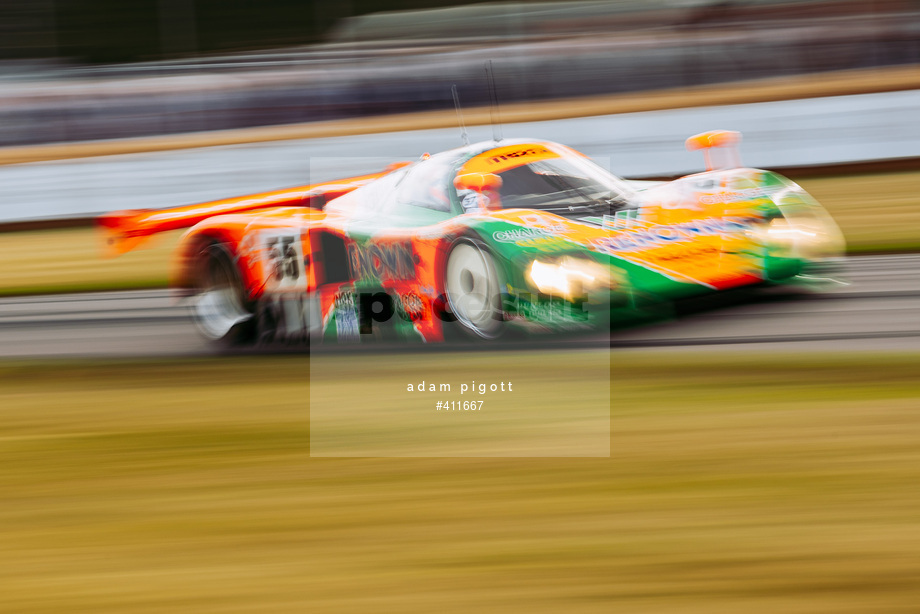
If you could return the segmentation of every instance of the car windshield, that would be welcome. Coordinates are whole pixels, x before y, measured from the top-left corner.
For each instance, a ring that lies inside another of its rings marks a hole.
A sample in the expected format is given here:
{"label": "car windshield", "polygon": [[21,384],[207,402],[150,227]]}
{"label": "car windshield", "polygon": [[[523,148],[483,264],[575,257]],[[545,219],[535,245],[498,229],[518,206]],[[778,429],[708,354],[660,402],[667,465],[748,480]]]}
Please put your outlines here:
{"label": "car windshield", "polygon": [[564,156],[532,160],[527,163],[513,166],[497,173],[503,179],[497,195],[500,202],[492,202],[490,207],[539,209],[562,215],[592,213],[606,213],[627,206],[626,195],[628,188],[602,168],[579,156]]}
{"label": "car windshield", "polygon": [[396,200],[401,204],[417,206],[445,212],[449,212],[451,207],[450,195],[448,191],[449,184],[448,177],[457,156],[455,152],[444,152],[430,157],[414,164],[408,168],[406,175],[398,183],[396,193]]}

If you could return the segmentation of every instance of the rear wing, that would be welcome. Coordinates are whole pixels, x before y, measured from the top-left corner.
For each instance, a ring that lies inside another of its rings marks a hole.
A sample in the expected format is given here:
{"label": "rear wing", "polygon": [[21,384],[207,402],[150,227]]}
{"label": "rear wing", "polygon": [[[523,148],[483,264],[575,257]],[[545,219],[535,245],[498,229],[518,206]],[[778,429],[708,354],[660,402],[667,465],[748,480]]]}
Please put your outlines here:
{"label": "rear wing", "polygon": [[735,168],[741,167],[741,161],[739,151],[739,145],[741,141],[741,133],[736,131],[716,130],[691,136],[684,142],[688,151],[703,150],[707,171]]}
{"label": "rear wing", "polygon": [[408,162],[399,162],[390,165],[381,172],[344,179],[225,199],[168,209],[156,210],[147,209],[118,211],[100,216],[97,220],[97,226],[103,230],[106,250],[112,256],[123,254],[138,247],[155,234],[190,227],[213,216],[246,212],[275,207],[294,206],[321,208],[329,201],[408,164]]}

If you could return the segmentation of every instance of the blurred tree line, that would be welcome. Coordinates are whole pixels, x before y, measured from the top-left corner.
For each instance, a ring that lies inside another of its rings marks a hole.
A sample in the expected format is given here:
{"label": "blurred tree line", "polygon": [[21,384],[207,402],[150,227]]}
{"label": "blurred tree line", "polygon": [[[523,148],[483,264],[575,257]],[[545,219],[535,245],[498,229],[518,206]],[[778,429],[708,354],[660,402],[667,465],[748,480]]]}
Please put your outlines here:
{"label": "blurred tree line", "polygon": [[407,10],[463,4],[457,0],[79,0],[0,0],[0,59],[65,58],[80,63],[110,63],[155,60],[215,53],[303,45],[322,41],[324,34],[335,21],[345,17],[381,11]]}

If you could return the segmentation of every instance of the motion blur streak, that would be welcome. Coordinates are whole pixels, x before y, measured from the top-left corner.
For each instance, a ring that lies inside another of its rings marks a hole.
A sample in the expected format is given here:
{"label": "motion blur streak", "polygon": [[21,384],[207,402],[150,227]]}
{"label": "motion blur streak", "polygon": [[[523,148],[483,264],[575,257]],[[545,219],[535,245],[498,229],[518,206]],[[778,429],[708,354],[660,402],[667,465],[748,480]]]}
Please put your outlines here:
{"label": "motion blur streak", "polygon": [[[909,610],[920,600],[917,517],[920,471],[920,392],[917,355],[892,356],[690,354],[676,357],[656,353],[612,361],[611,459],[309,459],[305,360],[296,357],[130,362],[0,364],[0,487],[5,496],[0,515],[5,584],[0,600],[7,611],[33,614],[65,611],[119,612],[431,612],[508,611],[772,612]],[[354,370],[372,370],[376,357],[355,357]],[[544,357],[521,357],[520,367]],[[344,372],[336,385],[354,383]]]}
{"label": "motion blur streak", "polygon": [[[906,0],[879,0],[869,3],[848,0],[643,2],[488,3],[429,12],[365,14],[383,8],[412,8],[447,4],[436,0],[336,3],[265,0],[254,16],[250,7],[211,0],[124,3],[111,0],[85,0],[79,3],[12,1],[1,8],[0,77],[5,81],[0,98],[0,145],[107,139],[280,124],[452,108],[450,86],[457,83],[464,105],[488,105],[488,96],[481,69],[484,60],[494,59],[500,99],[506,102],[641,91],[920,62],[920,7]],[[159,60],[130,64],[104,64],[131,60]],[[336,23],[351,11],[362,15]]]}

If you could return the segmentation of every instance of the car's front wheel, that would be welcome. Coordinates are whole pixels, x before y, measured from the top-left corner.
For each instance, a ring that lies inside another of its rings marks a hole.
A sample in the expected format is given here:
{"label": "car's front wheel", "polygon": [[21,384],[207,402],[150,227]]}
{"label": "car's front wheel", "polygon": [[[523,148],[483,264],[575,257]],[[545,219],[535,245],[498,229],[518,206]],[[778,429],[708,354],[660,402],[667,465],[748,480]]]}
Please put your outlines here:
{"label": "car's front wheel", "polygon": [[460,239],[451,249],[448,255],[445,271],[444,283],[448,306],[460,326],[467,332],[478,338],[491,339],[500,335],[503,329],[504,323],[499,275],[492,256],[484,245],[472,239]]}

